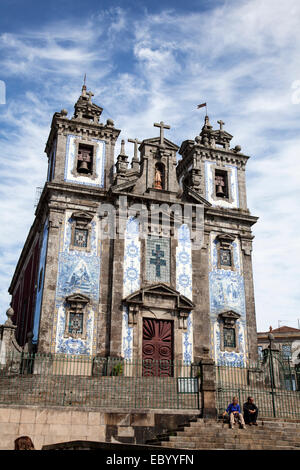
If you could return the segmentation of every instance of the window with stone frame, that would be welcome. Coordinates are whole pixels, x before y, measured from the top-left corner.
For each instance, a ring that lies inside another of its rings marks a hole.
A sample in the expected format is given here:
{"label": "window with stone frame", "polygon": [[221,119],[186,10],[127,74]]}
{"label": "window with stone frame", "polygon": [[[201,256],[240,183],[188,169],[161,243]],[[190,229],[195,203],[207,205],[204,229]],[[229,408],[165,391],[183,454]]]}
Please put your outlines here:
{"label": "window with stone frame", "polygon": [[74,246],[84,248],[86,248],[88,244],[88,229],[84,229],[78,228],[75,227],[74,236]]}
{"label": "window with stone frame", "polygon": [[239,352],[238,335],[238,326],[237,322],[241,315],[231,310],[220,313],[219,316],[220,331],[221,337],[220,346],[221,350],[225,351]]}
{"label": "window with stone frame", "polygon": [[231,348],[236,348],[236,333],[235,328],[224,327],[223,330],[223,334],[224,348],[230,347]]}
{"label": "window with stone frame", "polygon": [[66,315],[65,332],[64,336],[68,337],[85,339],[86,335],[87,310],[87,306],[90,301],[88,297],[82,294],[72,294],[66,298]]}
{"label": "window with stone frame", "polygon": [[227,269],[234,270],[233,243],[235,237],[228,234],[221,234],[216,237],[217,246],[218,264],[218,269]]}
{"label": "window with stone frame", "polygon": [[70,250],[89,251],[90,249],[91,227],[92,215],[85,212],[76,212],[72,214],[71,218],[72,224]]}

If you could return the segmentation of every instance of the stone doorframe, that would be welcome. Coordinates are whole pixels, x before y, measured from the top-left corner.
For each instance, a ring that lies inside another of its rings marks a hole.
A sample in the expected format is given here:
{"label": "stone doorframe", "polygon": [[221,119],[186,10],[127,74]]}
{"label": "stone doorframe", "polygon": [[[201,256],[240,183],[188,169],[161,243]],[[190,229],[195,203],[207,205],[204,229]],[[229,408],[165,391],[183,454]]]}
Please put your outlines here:
{"label": "stone doorframe", "polygon": [[190,300],[168,285],[163,283],[157,283],[152,285],[148,285],[131,294],[122,301],[128,307],[128,325],[133,328],[133,354],[132,358],[142,360],[143,323],[143,318],[154,318],[158,320],[171,320],[174,322],[173,329],[173,356],[175,361],[182,361],[182,334],[187,330],[187,319],[189,314],[195,306]]}

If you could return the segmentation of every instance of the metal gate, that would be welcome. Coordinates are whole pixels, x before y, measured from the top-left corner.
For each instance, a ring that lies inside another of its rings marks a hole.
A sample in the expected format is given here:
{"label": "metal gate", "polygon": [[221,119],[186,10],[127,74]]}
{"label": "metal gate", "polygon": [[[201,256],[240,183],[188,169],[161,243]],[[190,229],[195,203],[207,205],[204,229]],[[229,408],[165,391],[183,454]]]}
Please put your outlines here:
{"label": "metal gate", "polygon": [[216,366],[216,396],[218,413],[222,413],[231,401],[233,396],[238,396],[241,407],[250,395],[253,397],[259,409],[260,416],[283,418],[295,418],[300,419],[300,388],[299,375],[296,368],[289,361],[284,359],[279,352],[271,349],[265,349],[263,358],[256,362],[244,362],[231,364],[226,362],[220,363]]}

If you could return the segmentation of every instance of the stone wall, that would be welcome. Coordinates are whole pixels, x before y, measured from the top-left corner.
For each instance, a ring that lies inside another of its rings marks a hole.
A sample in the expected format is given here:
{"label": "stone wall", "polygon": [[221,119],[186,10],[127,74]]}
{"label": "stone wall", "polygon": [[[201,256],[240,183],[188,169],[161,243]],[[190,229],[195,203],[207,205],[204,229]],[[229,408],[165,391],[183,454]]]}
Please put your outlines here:
{"label": "stone wall", "polygon": [[158,434],[175,429],[180,425],[187,424],[191,419],[195,419],[200,413],[195,410],[185,411],[151,410],[142,410],[127,412],[117,412],[113,410],[104,412],[93,409],[82,411],[78,409],[69,409],[62,407],[40,407],[0,406],[0,450],[12,450],[14,446],[14,440],[23,435],[28,435],[33,441],[36,449],[40,450],[43,445],[80,440],[84,441],[134,443],[142,444],[147,440],[153,438]]}

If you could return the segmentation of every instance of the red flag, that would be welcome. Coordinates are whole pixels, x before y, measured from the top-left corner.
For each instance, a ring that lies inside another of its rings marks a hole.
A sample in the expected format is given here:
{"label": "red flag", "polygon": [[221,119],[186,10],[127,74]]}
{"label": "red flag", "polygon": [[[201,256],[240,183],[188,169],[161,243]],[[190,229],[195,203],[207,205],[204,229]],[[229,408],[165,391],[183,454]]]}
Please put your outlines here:
{"label": "red flag", "polygon": [[203,104],[199,104],[197,107],[197,109],[201,108],[206,106],[206,103],[201,103]]}

